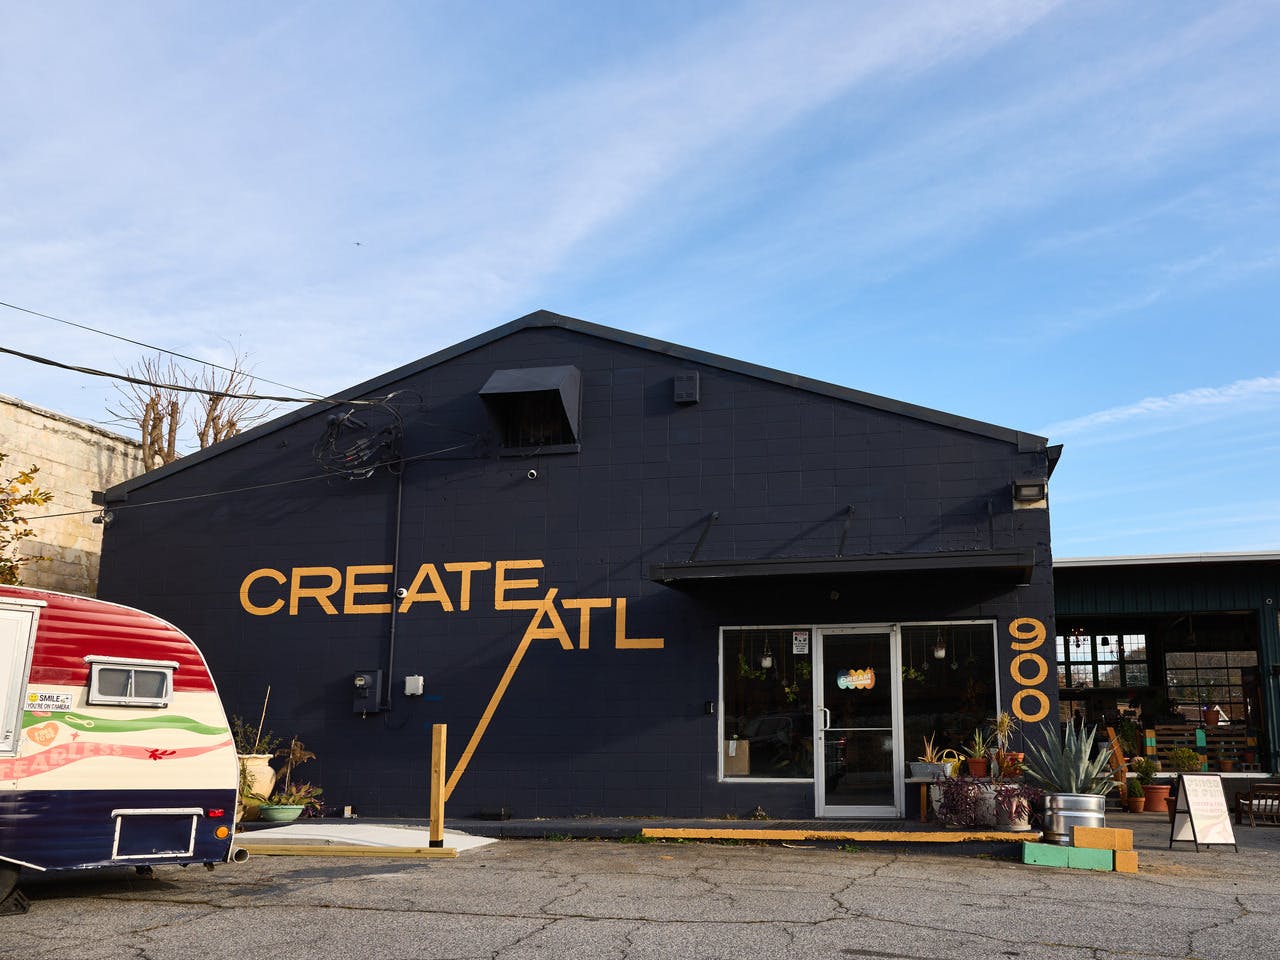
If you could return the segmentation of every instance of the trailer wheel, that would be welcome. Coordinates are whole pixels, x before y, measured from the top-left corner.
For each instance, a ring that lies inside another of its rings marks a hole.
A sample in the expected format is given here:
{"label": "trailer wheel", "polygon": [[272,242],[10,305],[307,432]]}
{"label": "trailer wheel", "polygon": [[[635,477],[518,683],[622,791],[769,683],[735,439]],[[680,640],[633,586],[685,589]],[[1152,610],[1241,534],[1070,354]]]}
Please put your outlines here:
{"label": "trailer wheel", "polygon": [[0,915],[25,914],[29,908],[27,898],[16,887],[20,868],[15,865],[7,863],[0,863]]}

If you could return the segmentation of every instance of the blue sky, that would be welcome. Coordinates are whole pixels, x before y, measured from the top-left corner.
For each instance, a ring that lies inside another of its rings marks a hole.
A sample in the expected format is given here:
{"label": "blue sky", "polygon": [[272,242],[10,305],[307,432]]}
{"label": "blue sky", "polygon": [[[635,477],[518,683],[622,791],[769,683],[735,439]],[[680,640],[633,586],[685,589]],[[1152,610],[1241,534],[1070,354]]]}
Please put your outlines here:
{"label": "blue sky", "polygon": [[[1057,556],[1280,549],[1280,327],[1275,316],[1280,274],[1280,17],[1269,3],[704,3],[104,3],[10,4],[1,7],[0,300],[224,363],[238,342],[262,376],[321,392],[335,391],[540,307],[1046,436],[1066,447],[1050,488]],[[0,392],[100,423],[112,391],[103,383],[0,356]],[[127,346],[0,308],[0,345],[117,370],[139,359]]]}

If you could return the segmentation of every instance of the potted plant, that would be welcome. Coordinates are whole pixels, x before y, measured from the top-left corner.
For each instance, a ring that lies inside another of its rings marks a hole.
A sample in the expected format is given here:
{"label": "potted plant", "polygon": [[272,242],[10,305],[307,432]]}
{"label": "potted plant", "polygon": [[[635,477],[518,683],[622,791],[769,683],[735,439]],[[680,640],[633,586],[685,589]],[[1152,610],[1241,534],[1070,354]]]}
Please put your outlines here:
{"label": "potted plant", "polygon": [[258,818],[259,796],[268,795],[273,789],[276,779],[276,772],[270,765],[281,739],[268,730],[264,731],[261,723],[255,727],[252,723],[237,715],[231,717],[231,730],[240,768],[240,787],[237,799],[237,820],[254,820]]}
{"label": "potted plant", "polygon": [[935,734],[923,739],[924,750],[921,756],[915,761],[910,762],[911,774],[912,778],[936,778],[946,776],[947,770],[942,758],[942,752],[937,749],[934,744]]}
{"label": "potted plant", "polygon": [[1137,778],[1127,780],[1128,808],[1130,813],[1142,813],[1145,807],[1146,801],[1143,786]]}
{"label": "potted plant", "polygon": [[296,767],[315,758],[315,754],[305,748],[305,744],[294,735],[288,747],[277,750],[275,757],[284,759],[277,776],[283,776],[283,788],[268,796],[260,793],[253,797],[259,801],[262,819],[279,821],[296,819],[307,806],[319,809],[318,795],[322,791],[307,784],[300,784],[295,788],[292,784],[292,773]]}
{"label": "potted plant", "polygon": [[1013,737],[1017,729],[1017,721],[1006,711],[1000,711],[992,722],[991,735],[995,745],[993,777],[1000,778],[1018,778],[1021,774],[1021,766],[1025,755],[1021,752],[1010,751]]}
{"label": "potted plant", "polygon": [[1202,771],[1204,764],[1204,758],[1195,750],[1188,747],[1178,747],[1170,752],[1168,761],[1170,769],[1179,773],[1189,773]]}
{"label": "potted plant", "polygon": [[946,827],[958,828],[988,825],[994,822],[994,815],[981,788],[983,785],[968,777],[961,776],[940,780],[932,789],[936,790],[935,809],[938,820]]}
{"label": "potted plant", "polygon": [[972,739],[962,747],[967,760],[970,775],[974,777],[983,777],[987,775],[989,762],[987,752],[990,741],[980,728],[975,728]]}
{"label": "potted plant", "polygon": [[273,794],[268,798],[262,798],[262,804],[260,808],[261,817],[264,821],[283,822],[290,822],[297,819],[308,808],[318,811],[321,807],[320,796],[323,790],[308,783],[297,783]]}
{"label": "potted plant", "polygon": [[1043,744],[1029,743],[1023,769],[1026,778],[1044,789],[1044,837],[1046,842],[1069,845],[1072,825],[1105,827],[1105,795],[1116,785],[1109,768],[1109,753],[1101,750],[1095,758],[1093,751],[1096,728],[1076,730],[1074,724],[1068,723],[1061,737],[1045,731]]}
{"label": "potted plant", "polygon": [[[1143,796],[1143,808],[1148,812],[1164,812],[1167,808],[1167,803],[1170,787],[1168,783],[1159,784],[1154,781],[1157,770],[1156,763],[1148,757],[1137,757],[1130,761],[1129,767],[1135,774],[1137,783]],[[1133,812],[1133,792],[1130,786],[1130,808]]]}
{"label": "potted plant", "polygon": [[1043,792],[1035,787],[1019,783],[1005,783],[997,787],[995,791],[996,824],[1018,832],[1030,830],[1034,808],[1043,799]]}
{"label": "potted plant", "polygon": [[[1204,768],[1204,757],[1195,750],[1188,747],[1178,747],[1169,752],[1168,765],[1174,773],[1194,773],[1201,772]],[[1165,809],[1172,822],[1176,805],[1178,781],[1176,777],[1169,787]]]}

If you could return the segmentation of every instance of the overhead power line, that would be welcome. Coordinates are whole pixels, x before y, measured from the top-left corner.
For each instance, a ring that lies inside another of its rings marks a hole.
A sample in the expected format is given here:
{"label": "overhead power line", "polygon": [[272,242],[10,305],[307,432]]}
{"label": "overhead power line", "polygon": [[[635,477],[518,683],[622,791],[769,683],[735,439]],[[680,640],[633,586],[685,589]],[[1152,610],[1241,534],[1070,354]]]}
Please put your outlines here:
{"label": "overhead power line", "polygon": [[[246,373],[214,362],[197,358],[161,347],[139,341],[117,334],[6,302],[0,301],[0,306],[30,315],[38,317],[145,348],[231,373]],[[307,390],[250,374],[256,380],[308,395],[313,400],[323,398]]]}
{"label": "overhead power line", "polygon": [[[73,516],[95,514],[100,515],[108,511],[130,511],[139,509],[201,500],[250,492],[317,480],[332,480],[344,471],[327,471],[319,474],[229,489],[145,502],[111,504],[91,509],[27,516],[23,519],[29,522]],[[432,458],[471,446],[472,441],[437,449],[428,452],[386,461],[380,465],[401,467],[405,464]],[[368,475],[363,467],[348,472],[356,479],[365,479]]]}
{"label": "overhead power line", "polygon": [[38,363],[69,371],[142,385],[181,392],[228,398],[288,403],[311,403],[321,401],[340,402],[358,405],[382,402],[380,401],[358,400],[337,401],[329,398],[312,395],[304,397],[241,393],[214,390],[183,384],[164,383],[120,373],[113,373],[92,368],[70,364],[0,346],[0,352]]}

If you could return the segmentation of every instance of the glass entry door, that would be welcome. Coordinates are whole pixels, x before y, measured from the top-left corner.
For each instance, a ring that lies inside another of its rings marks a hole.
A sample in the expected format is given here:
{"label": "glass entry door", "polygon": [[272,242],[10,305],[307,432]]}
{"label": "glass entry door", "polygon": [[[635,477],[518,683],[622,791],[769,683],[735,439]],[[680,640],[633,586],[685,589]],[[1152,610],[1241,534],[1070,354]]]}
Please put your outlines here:
{"label": "glass entry door", "polygon": [[903,806],[900,694],[900,662],[897,626],[870,628],[826,628],[817,630],[813,668],[814,673],[816,812],[818,816],[879,817],[901,817]]}

